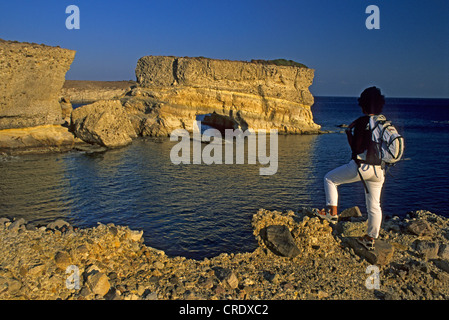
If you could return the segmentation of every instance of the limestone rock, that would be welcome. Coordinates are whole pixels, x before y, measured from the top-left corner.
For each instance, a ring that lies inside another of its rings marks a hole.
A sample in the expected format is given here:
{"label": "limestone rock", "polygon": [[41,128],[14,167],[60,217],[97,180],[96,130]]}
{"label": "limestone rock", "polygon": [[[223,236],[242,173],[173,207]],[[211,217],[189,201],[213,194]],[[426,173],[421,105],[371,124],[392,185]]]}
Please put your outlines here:
{"label": "limestone rock", "polygon": [[352,237],[348,238],[344,238],[344,242],[352,248],[356,254],[363,257],[372,264],[382,265],[386,265],[390,263],[393,257],[394,251],[394,247],[388,243],[382,240],[375,240],[374,250],[368,250],[358,243],[356,238]]}
{"label": "limestone rock", "polygon": [[449,244],[442,244],[444,245],[440,245],[439,249],[438,254],[442,259],[449,260]]}
{"label": "limestone rock", "polygon": [[63,251],[58,251],[55,256],[54,258],[56,266],[60,269],[65,271],[67,267],[71,264],[71,259],[68,253]]}
{"label": "limestone rock", "polygon": [[271,225],[261,230],[261,236],[264,240],[268,248],[276,254],[283,256],[292,258],[298,255],[300,252],[298,248],[295,243],[290,231],[287,226],[281,225]]}
{"label": "limestone rock", "polygon": [[429,241],[424,241],[419,240],[415,241],[414,246],[415,249],[422,258],[426,260],[432,259],[436,259],[438,256],[439,247],[435,242]]}
{"label": "limestone rock", "polygon": [[434,229],[433,228],[428,221],[419,219],[421,220],[417,220],[413,221],[408,225],[407,230],[412,233],[418,236],[428,235],[432,235],[434,233]]}
{"label": "limestone rock", "polygon": [[449,273],[449,261],[445,260],[434,260],[433,263],[440,269],[448,273]]}
{"label": "limestone rock", "polygon": [[67,128],[59,125],[43,125],[41,126],[0,130],[0,150],[4,150],[9,153],[28,153],[33,152],[35,153],[53,151],[57,151],[57,152],[70,150],[74,145],[75,142],[73,134],[69,132]]}
{"label": "limestone rock", "polygon": [[92,292],[93,293],[102,296],[106,295],[110,289],[110,285],[108,277],[104,274],[100,272],[92,272],[87,278],[87,284]]}
{"label": "limestone rock", "polygon": [[238,287],[238,279],[234,272],[231,270],[226,268],[216,267],[215,269],[214,267],[215,275],[222,283],[226,283],[230,288],[235,289]]}
{"label": "limestone rock", "polygon": [[9,230],[18,230],[21,226],[25,224],[27,222],[22,218],[18,218],[20,219],[17,219],[11,223],[8,227]]}
{"label": "limestone rock", "polygon": [[203,58],[187,58],[160,56],[148,56],[140,58],[135,69],[139,87],[133,89],[122,101],[127,108],[127,112],[134,114],[134,120],[145,125],[141,129],[146,133],[156,135],[170,133],[173,129],[183,128],[189,131],[193,131],[193,123],[198,115],[215,114],[230,117],[231,121],[235,122],[244,130],[249,128],[255,131],[275,129],[283,133],[301,133],[318,132],[320,126],[314,123],[310,107],[313,103],[313,97],[309,91],[314,75],[314,69],[291,66],[280,66],[239,61],[218,60]]}
{"label": "limestone rock", "polygon": [[360,217],[362,217],[362,216],[361,212],[358,206],[354,206],[354,207],[349,208],[342,211],[340,215],[340,218]]}
{"label": "limestone rock", "polygon": [[67,228],[71,225],[66,221],[61,219],[56,219],[58,220],[53,221],[48,224],[47,223],[47,228],[50,229],[55,230],[59,230],[65,227]]}
{"label": "limestone rock", "polygon": [[101,100],[111,100],[116,99],[124,95],[128,91],[130,87],[135,85],[135,81],[97,81],[75,80],[66,80],[61,90],[60,94],[65,99],[70,100],[72,104],[81,104],[92,103]]}
{"label": "limestone rock", "polygon": [[23,43],[12,41],[5,41],[0,39],[0,87],[2,93],[0,97],[0,129],[22,128],[61,123],[61,108],[59,104],[59,94],[65,80],[65,76],[75,56],[75,51],[30,43]]}
{"label": "limestone rock", "polygon": [[99,144],[106,147],[117,147],[124,146],[132,142],[132,138],[136,137],[135,131],[119,100],[111,100],[109,101],[103,100],[77,108],[72,112],[71,121],[71,127],[76,136],[84,141],[91,143]]}
{"label": "limestone rock", "polygon": [[61,97],[59,101],[61,107],[62,121],[68,124],[70,123],[70,119],[71,113],[73,109],[72,105],[69,99],[62,97]]}

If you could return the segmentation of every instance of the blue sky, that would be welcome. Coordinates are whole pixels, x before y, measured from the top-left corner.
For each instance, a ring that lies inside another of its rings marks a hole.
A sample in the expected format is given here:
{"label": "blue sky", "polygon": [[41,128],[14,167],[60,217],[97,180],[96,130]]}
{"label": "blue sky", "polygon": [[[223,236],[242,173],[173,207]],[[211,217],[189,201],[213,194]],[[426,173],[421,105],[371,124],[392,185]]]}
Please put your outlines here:
{"label": "blue sky", "polygon": [[[11,1],[1,0],[0,5],[0,38],[59,46],[77,51],[75,60],[66,76],[68,80],[135,80],[134,70],[138,59],[146,55],[200,56],[220,59],[239,60],[286,58],[300,62],[316,70],[314,83],[310,88],[313,95],[358,96],[365,87],[372,85],[380,86],[387,97],[449,97],[449,0],[361,0],[257,1],[233,0],[183,1],[175,0],[153,1],[97,1],[93,0]],[[380,30],[368,30],[365,26],[366,15],[365,10],[368,5],[378,5],[380,12]],[[68,30],[65,26],[67,5],[76,4],[80,10],[80,30]]]}

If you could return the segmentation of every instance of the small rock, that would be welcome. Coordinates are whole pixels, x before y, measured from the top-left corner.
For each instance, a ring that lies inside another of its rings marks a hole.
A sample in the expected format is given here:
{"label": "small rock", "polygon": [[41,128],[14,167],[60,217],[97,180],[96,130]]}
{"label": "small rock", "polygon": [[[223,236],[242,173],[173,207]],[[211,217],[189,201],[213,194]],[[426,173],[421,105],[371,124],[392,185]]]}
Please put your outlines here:
{"label": "small rock", "polygon": [[17,231],[20,227],[26,223],[26,222],[23,218],[19,218],[11,223],[8,227],[9,230],[13,231]]}
{"label": "small rock", "polygon": [[108,229],[110,233],[114,236],[116,236],[118,233],[118,229],[117,227],[112,225],[113,226],[109,226],[109,229]]}
{"label": "small rock", "polygon": [[216,267],[215,269],[214,267],[215,275],[222,283],[226,283],[233,289],[237,288],[238,284],[238,280],[236,276],[232,270],[225,268],[220,267]]}
{"label": "small rock", "polygon": [[151,292],[153,293],[149,293],[143,298],[146,300],[158,300],[158,296],[156,292]]}
{"label": "small rock", "polygon": [[414,247],[416,251],[420,254],[423,259],[427,260],[432,259],[436,259],[438,256],[438,252],[439,246],[435,243],[431,241],[424,241],[418,240],[414,243]]}
{"label": "small rock", "polygon": [[104,297],[107,300],[121,300],[121,295],[119,291],[115,288],[111,288],[108,292]]}
{"label": "small rock", "polygon": [[408,226],[407,229],[409,232],[418,236],[431,235],[433,235],[435,231],[431,225],[425,220],[414,220],[416,221],[412,221]]}
{"label": "small rock", "polygon": [[213,282],[212,278],[207,278],[201,277],[198,281],[198,285],[203,288],[208,290],[212,288],[213,286]]}
{"label": "small rock", "polygon": [[143,232],[143,230],[139,231],[134,230],[130,230],[128,234],[128,238],[133,241],[137,242],[138,241],[142,238]]}
{"label": "small rock", "polygon": [[356,255],[363,257],[372,264],[381,265],[385,265],[389,264],[393,257],[394,251],[394,247],[390,244],[382,240],[375,240],[374,250],[368,250],[358,243],[356,238],[345,238],[343,241],[351,247]]}
{"label": "small rock", "polygon": [[234,272],[233,271],[226,281],[231,289],[236,289],[238,287],[238,283],[239,283],[238,279]]}
{"label": "small rock", "polygon": [[0,218],[0,226],[4,225],[9,222],[11,221],[7,218]]}
{"label": "small rock", "polygon": [[174,275],[175,276],[172,276],[169,280],[170,283],[174,285],[178,284],[179,280],[179,279],[178,277]]}
{"label": "small rock", "polygon": [[358,206],[356,206],[343,210],[340,214],[340,218],[358,217],[362,217],[362,214]]}
{"label": "small rock", "polygon": [[97,272],[92,274],[87,277],[87,283],[90,289],[94,294],[102,296],[106,295],[110,289],[110,284],[107,276],[101,272]]}
{"label": "small rock", "polygon": [[260,230],[260,234],[261,238],[265,241],[266,246],[274,253],[281,256],[288,257],[292,258],[298,255],[300,252],[292,236],[290,231],[287,226],[283,225],[271,225],[267,227]]}
{"label": "small rock", "polygon": [[277,284],[279,282],[279,278],[280,278],[279,274],[270,272],[264,272],[263,275],[264,278],[268,281],[272,283]]}
{"label": "small rock", "polygon": [[439,248],[438,254],[441,259],[449,260],[449,245],[447,244],[441,244]]}
{"label": "small rock", "polygon": [[17,292],[22,288],[22,284],[21,281],[18,280],[13,278],[11,278],[7,280],[8,286],[8,292],[9,292],[13,294]]}
{"label": "small rock", "polygon": [[56,221],[47,224],[47,229],[56,230],[60,230],[64,229],[64,227],[68,229],[69,226],[70,228],[70,224],[67,222],[61,219],[54,220]]}
{"label": "small rock", "polygon": [[63,251],[58,251],[55,256],[54,259],[57,267],[62,270],[66,270],[66,269],[70,264],[71,266],[71,259],[68,253]]}
{"label": "small rock", "polygon": [[330,295],[326,292],[321,290],[319,290],[317,294],[319,300],[320,299],[326,298]]}
{"label": "small rock", "polygon": [[445,260],[433,260],[433,263],[440,269],[448,273],[449,273],[449,261]]}
{"label": "small rock", "polygon": [[34,266],[33,266],[28,270],[28,274],[30,275],[34,275],[34,276],[42,274],[45,271],[46,267],[44,264],[39,264]]}

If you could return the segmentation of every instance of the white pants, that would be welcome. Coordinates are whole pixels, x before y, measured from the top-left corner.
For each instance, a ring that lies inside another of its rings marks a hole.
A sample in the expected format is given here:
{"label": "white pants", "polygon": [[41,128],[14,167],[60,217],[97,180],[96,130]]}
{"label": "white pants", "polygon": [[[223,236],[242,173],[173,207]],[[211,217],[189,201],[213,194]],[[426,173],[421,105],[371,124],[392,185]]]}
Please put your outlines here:
{"label": "white pants", "polygon": [[[381,192],[384,181],[384,170],[379,166],[370,165],[366,164],[362,164],[359,169],[369,192],[365,194],[366,206],[368,213],[368,228],[367,233],[369,237],[377,238],[379,234],[382,218],[382,212],[380,204],[380,200]],[[324,185],[326,197],[326,206],[338,206],[338,192],[337,188],[339,185],[361,181],[359,174],[357,170],[358,166],[353,159],[347,164],[343,165],[327,173],[324,179]]]}

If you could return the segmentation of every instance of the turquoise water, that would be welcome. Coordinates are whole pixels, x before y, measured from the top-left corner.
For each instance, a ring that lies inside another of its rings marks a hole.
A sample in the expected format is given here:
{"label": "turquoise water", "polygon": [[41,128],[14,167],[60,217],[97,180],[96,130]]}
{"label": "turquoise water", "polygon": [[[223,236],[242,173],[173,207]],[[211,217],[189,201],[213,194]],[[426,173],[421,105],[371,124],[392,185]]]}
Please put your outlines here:
{"label": "turquoise water", "polygon": [[[312,109],[315,121],[326,130],[333,130],[338,133],[304,136],[278,136],[279,164],[277,173],[270,176],[259,176],[259,164],[207,165],[171,164],[169,151],[176,143],[166,139],[141,138],[124,148],[93,154],[78,152],[58,154],[6,157],[0,158],[0,217],[22,217],[29,221],[47,222],[61,217],[80,227],[96,226],[97,222],[127,225],[134,229],[144,230],[144,238],[147,245],[164,250],[168,255],[181,255],[192,258],[212,257],[222,252],[243,252],[252,250],[257,246],[251,228],[251,217],[260,208],[275,210],[296,210],[303,206],[323,207],[324,203],[322,180],[325,173],[337,166],[349,162],[350,152],[345,136],[336,125],[350,122],[360,115],[355,98],[338,98],[318,97]],[[390,171],[394,177],[387,177],[382,198],[385,215],[403,215],[411,210],[426,209],[449,217],[448,183],[449,135],[449,100],[389,99],[384,114],[393,121],[406,140],[405,160]],[[363,186],[359,184],[340,186],[340,208],[358,205],[364,210]]]}

